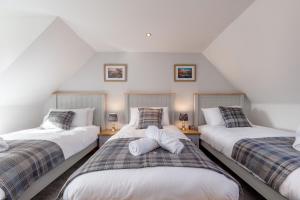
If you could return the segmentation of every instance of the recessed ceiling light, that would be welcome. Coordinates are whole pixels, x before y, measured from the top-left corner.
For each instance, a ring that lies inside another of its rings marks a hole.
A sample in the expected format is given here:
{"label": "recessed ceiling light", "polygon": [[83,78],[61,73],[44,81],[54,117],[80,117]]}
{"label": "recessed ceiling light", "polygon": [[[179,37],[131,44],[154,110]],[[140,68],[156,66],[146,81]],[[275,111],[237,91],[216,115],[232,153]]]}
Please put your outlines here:
{"label": "recessed ceiling light", "polygon": [[146,33],[146,37],[149,38],[153,35],[150,33]]}

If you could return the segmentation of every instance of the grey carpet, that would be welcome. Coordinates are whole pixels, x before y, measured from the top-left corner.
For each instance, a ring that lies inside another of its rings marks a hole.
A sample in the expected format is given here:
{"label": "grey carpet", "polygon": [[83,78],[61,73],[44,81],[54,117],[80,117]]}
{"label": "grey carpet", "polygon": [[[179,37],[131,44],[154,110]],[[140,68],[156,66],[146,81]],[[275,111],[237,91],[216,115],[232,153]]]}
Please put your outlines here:
{"label": "grey carpet", "polygon": [[[33,200],[54,200],[56,197],[60,189],[63,185],[69,176],[87,160],[92,154],[89,154],[81,160],[79,161],[67,171],[48,186],[33,198]],[[243,199],[248,200],[264,200],[264,198],[262,197],[255,191],[249,186],[237,177],[235,176],[241,184],[244,192],[245,198]]]}

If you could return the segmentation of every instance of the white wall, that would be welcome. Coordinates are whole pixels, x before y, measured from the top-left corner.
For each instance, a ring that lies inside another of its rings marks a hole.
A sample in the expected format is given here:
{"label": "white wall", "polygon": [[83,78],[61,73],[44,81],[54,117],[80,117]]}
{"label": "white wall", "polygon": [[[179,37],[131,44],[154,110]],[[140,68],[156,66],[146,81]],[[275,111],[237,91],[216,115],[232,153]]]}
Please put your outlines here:
{"label": "white wall", "polygon": [[9,15],[7,16],[0,16],[0,59],[0,72],[5,69],[15,61],[34,41],[55,19],[55,17],[38,16],[13,16]]}
{"label": "white wall", "polygon": [[[247,10],[219,35],[215,41],[204,51],[204,55],[220,70],[229,81],[239,89],[247,94],[253,104],[261,104],[254,109],[260,109],[261,112],[254,112],[251,118],[261,119],[258,123],[271,126],[295,130],[296,124],[300,125],[300,112],[299,108],[300,100],[300,86],[299,81],[300,67],[300,41],[299,37],[300,33],[300,0],[256,0]],[[262,112],[268,118],[273,122],[269,123],[260,116]],[[284,104],[290,106],[282,106]]]}
{"label": "white wall", "polygon": [[64,80],[70,77],[94,55],[94,50],[84,42],[60,19],[56,19],[17,59],[13,63],[0,73],[0,133],[3,133],[36,126],[40,123],[41,119],[42,109],[41,105],[49,96],[52,92],[56,90]]}
{"label": "white wall", "polygon": [[26,106],[8,106],[0,107],[0,134],[7,133],[18,130],[26,129],[39,126],[41,123],[41,112],[43,108],[43,104],[34,104],[36,105]]}
{"label": "white wall", "polygon": [[60,19],[56,19],[30,46],[23,54],[16,59],[16,61],[0,74],[0,94],[1,92],[0,106],[15,105],[25,105],[32,104],[43,101],[47,97],[66,79],[70,77],[94,55],[94,50],[84,42]]}
{"label": "white wall", "polygon": [[288,130],[296,130],[300,128],[300,116],[299,118],[300,110],[300,104],[252,104],[251,113],[251,114],[250,118],[252,122],[256,124]]}
{"label": "white wall", "polygon": [[[124,92],[133,91],[143,91],[154,92],[161,91],[163,92],[168,91],[177,92],[176,105],[176,109],[180,112],[187,112],[191,113],[193,109],[193,92],[229,92],[236,91],[234,87],[228,82],[202,54],[183,54],[161,53],[97,53],[88,63],[69,80],[64,83],[60,88],[60,90],[98,90],[108,92],[108,111],[121,112],[124,108]],[[128,64],[128,82],[104,82],[103,67],[104,63],[123,63]],[[188,83],[176,82],[173,81],[173,65],[177,63],[182,63],[197,64],[197,81]]]}

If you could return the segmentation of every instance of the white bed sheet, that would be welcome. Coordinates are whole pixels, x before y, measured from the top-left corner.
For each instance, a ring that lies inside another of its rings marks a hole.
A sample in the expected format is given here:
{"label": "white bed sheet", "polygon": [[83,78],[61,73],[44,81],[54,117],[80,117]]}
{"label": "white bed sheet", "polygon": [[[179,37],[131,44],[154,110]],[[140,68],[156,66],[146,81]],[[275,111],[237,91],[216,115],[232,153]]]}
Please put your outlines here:
{"label": "white bed sheet", "polygon": [[53,129],[45,129],[37,128],[24,130],[11,133],[5,134],[0,135],[4,140],[45,140],[53,142],[59,145],[62,150],[64,154],[65,159],[67,159],[73,155],[79,152],[88,146],[92,143],[97,140],[97,134],[99,131],[99,127],[95,126],[87,126],[85,127],[76,127],[69,130]]}
{"label": "white bed sheet", "polygon": [[[237,184],[227,178],[223,175],[207,169],[171,167],[152,167],[154,168],[131,169],[110,170],[93,172],[81,175],[74,179],[67,187],[64,193],[64,199],[73,200],[81,199],[98,200],[110,200],[114,199],[123,200],[141,200],[165,200],[169,199],[176,200],[194,200],[198,199],[231,200],[237,200],[239,197],[239,190]],[[130,137],[143,137],[145,130],[135,130],[132,126],[126,125],[115,135],[111,139]],[[174,126],[165,126],[164,129],[168,129],[173,136],[184,139],[189,139]]]}
{"label": "white bed sheet", "polygon": [[[226,156],[231,159],[231,155],[233,148],[234,144],[241,139],[246,138],[254,138],[275,137],[293,137],[297,134],[294,132],[292,132],[275,129],[259,126],[248,127],[240,128],[227,128],[224,126],[214,126],[204,125],[199,127],[201,134],[201,139]],[[286,179],[279,188],[279,192],[284,196],[291,200],[300,200],[300,192],[299,188],[300,182],[300,168],[292,172]]]}

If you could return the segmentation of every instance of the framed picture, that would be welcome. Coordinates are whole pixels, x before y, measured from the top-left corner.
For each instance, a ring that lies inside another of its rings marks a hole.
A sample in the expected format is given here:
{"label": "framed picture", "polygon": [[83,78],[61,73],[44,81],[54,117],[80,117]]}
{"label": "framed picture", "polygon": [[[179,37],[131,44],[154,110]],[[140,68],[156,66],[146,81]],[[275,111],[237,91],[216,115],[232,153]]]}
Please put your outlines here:
{"label": "framed picture", "polygon": [[122,82],[126,82],[127,80],[127,64],[105,64],[104,67],[104,81],[109,81]]}
{"label": "framed picture", "polygon": [[196,65],[194,64],[175,64],[174,67],[174,81],[176,81],[181,82],[179,81],[185,82],[189,82],[196,81]]}

